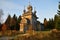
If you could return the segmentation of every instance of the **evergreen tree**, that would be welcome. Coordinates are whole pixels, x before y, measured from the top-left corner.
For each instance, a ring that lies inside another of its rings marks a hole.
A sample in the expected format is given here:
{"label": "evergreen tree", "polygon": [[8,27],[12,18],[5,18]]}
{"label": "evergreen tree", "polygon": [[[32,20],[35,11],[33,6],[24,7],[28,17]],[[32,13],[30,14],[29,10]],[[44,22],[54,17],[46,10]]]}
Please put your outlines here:
{"label": "evergreen tree", "polygon": [[20,26],[21,19],[21,15],[20,15],[17,20],[17,30],[19,30]]}
{"label": "evergreen tree", "polygon": [[58,19],[58,15],[55,15],[54,20],[54,24],[56,29],[57,27],[58,23],[57,25]]}
{"label": "evergreen tree", "polygon": [[16,27],[17,23],[17,17],[14,13],[14,15],[11,20],[11,24],[10,22],[11,26],[11,30],[16,30],[17,25]]}
{"label": "evergreen tree", "polygon": [[19,24],[21,20],[21,15],[20,15],[17,21]]}
{"label": "evergreen tree", "polygon": [[57,15],[55,15],[54,19],[55,27],[56,29],[60,29],[60,3],[59,1],[58,10]]}
{"label": "evergreen tree", "polygon": [[46,18],[44,18],[44,29],[47,29],[48,22]]}
{"label": "evergreen tree", "polygon": [[48,29],[54,29],[54,20],[53,19],[49,19],[48,24]]}
{"label": "evergreen tree", "polygon": [[16,14],[14,14],[13,19],[13,20],[17,21],[17,17]]}
{"label": "evergreen tree", "polygon": [[60,30],[60,3],[59,1],[58,10],[58,14],[57,12],[58,16],[57,28],[58,29]]}
{"label": "evergreen tree", "polygon": [[10,28],[11,16],[9,14],[5,22],[6,25],[7,23],[8,28]]}

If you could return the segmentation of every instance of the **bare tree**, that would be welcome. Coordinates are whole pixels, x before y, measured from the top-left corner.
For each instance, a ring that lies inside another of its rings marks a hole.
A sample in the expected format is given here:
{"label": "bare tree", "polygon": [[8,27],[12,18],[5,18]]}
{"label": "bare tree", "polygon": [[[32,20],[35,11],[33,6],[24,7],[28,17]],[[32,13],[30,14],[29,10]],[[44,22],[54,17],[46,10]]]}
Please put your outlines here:
{"label": "bare tree", "polygon": [[0,9],[0,24],[2,21],[3,10],[1,9]]}

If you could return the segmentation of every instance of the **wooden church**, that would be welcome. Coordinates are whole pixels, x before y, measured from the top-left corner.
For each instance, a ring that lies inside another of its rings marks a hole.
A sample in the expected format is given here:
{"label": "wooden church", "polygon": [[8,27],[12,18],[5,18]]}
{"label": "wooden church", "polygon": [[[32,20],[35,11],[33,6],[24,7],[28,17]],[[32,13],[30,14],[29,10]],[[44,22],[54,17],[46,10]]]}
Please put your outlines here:
{"label": "wooden church", "polygon": [[30,4],[27,6],[27,12],[24,8],[23,13],[21,17],[22,19],[20,23],[20,32],[26,32],[28,30],[36,30],[37,28],[37,21],[38,17],[36,15],[36,10],[33,11],[35,12],[32,12],[33,8]]}

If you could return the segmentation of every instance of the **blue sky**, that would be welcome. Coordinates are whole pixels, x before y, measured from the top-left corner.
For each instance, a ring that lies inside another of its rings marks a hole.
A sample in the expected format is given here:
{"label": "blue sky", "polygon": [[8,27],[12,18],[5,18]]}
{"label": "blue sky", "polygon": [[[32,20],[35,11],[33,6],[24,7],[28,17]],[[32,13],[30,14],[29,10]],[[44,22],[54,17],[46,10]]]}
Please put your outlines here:
{"label": "blue sky", "polygon": [[37,12],[38,13],[36,13],[39,18],[38,20],[43,23],[44,18],[47,18],[47,20],[50,18],[54,18],[54,15],[57,14],[58,4],[58,3],[60,0],[6,0],[0,0],[0,9],[3,9],[4,13],[3,18],[4,21],[7,17],[9,13],[12,17],[14,13],[15,15],[16,13],[17,18],[19,15],[22,15],[24,7],[25,5],[25,9],[26,9],[29,3],[29,2],[30,1],[30,3],[33,7],[33,10],[35,6],[35,8]]}

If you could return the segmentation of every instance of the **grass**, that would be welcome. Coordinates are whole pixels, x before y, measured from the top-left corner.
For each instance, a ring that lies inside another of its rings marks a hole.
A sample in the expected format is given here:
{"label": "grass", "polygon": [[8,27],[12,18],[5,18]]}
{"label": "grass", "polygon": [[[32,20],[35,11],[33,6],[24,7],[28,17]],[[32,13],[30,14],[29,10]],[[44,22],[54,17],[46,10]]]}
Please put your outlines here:
{"label": "grass", "polygon": [[[59,40],[60,38],[57,37],[60,37],[60,35],[57,35],[60,34],[60,32],[56,32],[59,34],[57,34],[49,31],[34,31],[34,32],[23,34],[17,34],[14,36],[10,36],[13,37],[14,40]],[[34,34],[34,35],[33,36],[33,34]],[[12,39],[11,38],[11,40],[12,40]]]}

